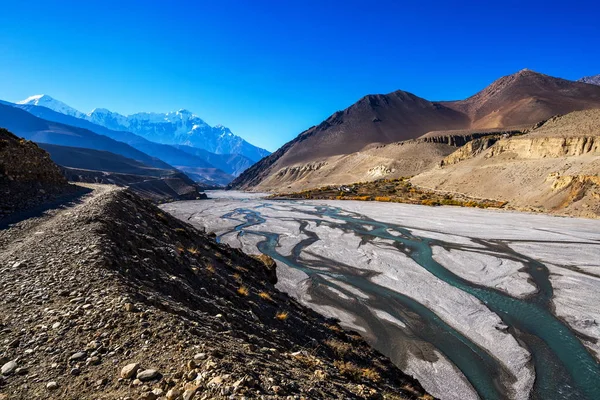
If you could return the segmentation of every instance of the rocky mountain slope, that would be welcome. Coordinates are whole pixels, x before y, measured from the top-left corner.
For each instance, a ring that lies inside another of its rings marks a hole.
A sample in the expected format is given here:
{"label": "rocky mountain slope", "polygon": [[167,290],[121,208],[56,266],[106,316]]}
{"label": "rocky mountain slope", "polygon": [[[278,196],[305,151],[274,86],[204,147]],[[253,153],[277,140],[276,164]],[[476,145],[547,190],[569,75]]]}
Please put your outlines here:
{"label": "rocky mountain slope", "polygon": [[38,205],[76,192],[77,188],[69,184],[57,166],[53,163],[48,154],[34,143],[21,139],[4,129],[0,128],[0,224],[8,216],[16,212],[28,209]]}
{"label": "rocky mountain slope", "polygon": [[164,113],[150,113],[144,112],[126,116],[99,107],[86,115],[47,95],[36,95],[18,103],[24,105],[41,105],[57,112],[83,119],[115,131],[132,132],[156,143],[186,145],[201,148],[217,154],[240,154],[256,162],[270,153],[265,150],[254,146],[238,136],[233,134],[229,129],[221,125],[212,127],[196,115],[186,110]]}
{"label": "rocky mountain slope", "polygon": [[[151,156],[159,159],[179,169],[186,168],[193,168],[198,181],[213,185],[227,185],[234,177],[233,171],[238,171],[239,165],[238,159],[247,160],[244,156],[236,155],[217,155],[201,149],[194,149],[198,152],[183,151],[172,146],[153,142],[133,133],[122,131],[115,131],[81,118],[60,113],[43,106],[26,104],[16,106],[42,119],[85,129],[93,132],[127,144],[134,148]],[[78,146],[79,142],[75,139],[67,145]],[[209,159],[219,161],[218,166],[213,165]],[[254,162],[249,161],[249,166]]]}
{"label": "rocky mountain slope", "polygon": [[272,262],[257,260],[227,246],[217,244],[213,238],[172,217],[127,191],[108,186],[99,186],[82,201],[56,210],[39,218],[26,220],[0,232],[0,282],[2,286],[0,325],[4,345],[0,352],[0,399],[54,398],[67,399],[197,399],[242,397],[249,398],[346,398],[431,399],[416,381],[404,375],[389,360],[373,350],[356,334],[342,330],[337,324],[300,305],[274,288],[275,276]]}
{"label": "rocky mountain slope", "polygon": [[471,128],[479,129],[484,128],[502,128],[520,126],[529,126],[558,114],[564,114],[574,111],[600,107],[600,88],[581,83],[553,77],[525,69],[515,74],[503,77],[497,80],[483,90],[465,100],[450,102],[441,102],[446,106],[466,114],[471,120]]}
{"label": "rocky mountain slope", "polygon": [[[367,96],[346,110],[338,112],[319,125],[301,133],[298,137],[247,170],[231,183],[232,188],[259,190],[279,190],[283,187],[298,190],[332,184],[352,183],[357,181],[417,174],[427,170],[453,151],[452,147],[466,143],[464,139],[448,141],[451,147],[431,144],[445,141],[423,140],[406,146],[408,140],[431,137],[471,138],[491,131],[518,131],[557,114],[600,107],[600,87],[552,77],[524,69],[515,74],[501,78],[480,92],[466,100],[434,103],[400,91],[385,95]],[[403,142],[396,147],[389,143]]]}
{"label": "rocky mountain slope", "polygon": [[443,160],[442,165],[420,174],[410,180],[413,184],[426,188],[448,192],[456,192],[475,197],[508,201],[509,206],[521,209],[598,218],[600,214],[600,109],[573,112],[561,117],[554,117],[538,125],[526,134],[505,138],[501,137],[476,139]]}
{"label": "rocky mountain slope", "polygon": [[600,85],[600,74],[598,75],[584,77],[578,80],[578,82],[588,83],[589,84]]}

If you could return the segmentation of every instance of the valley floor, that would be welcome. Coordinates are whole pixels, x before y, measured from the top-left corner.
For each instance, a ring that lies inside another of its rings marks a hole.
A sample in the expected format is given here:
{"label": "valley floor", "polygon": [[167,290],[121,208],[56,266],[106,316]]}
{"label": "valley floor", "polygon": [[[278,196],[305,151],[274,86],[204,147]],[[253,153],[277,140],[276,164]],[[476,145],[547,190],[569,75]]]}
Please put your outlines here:
{"label": "valley floor", "polygon": [[234,192],[210,192],[211,201],[167,203],[163,209],[183,220],[217,234],[220,241],[249,253],[266,253],[277,261],[278,287],[324,315],[338,318],[344,326],[356,330],[374,346],[392,359],[402,370],[415,376],[429,392],[443,399],[525,399],[530,398],[591,399],[600,397],[600,307],[600,222],[593,220],[555,217],[514,212],[352,201],[281,201],[265,199]]}

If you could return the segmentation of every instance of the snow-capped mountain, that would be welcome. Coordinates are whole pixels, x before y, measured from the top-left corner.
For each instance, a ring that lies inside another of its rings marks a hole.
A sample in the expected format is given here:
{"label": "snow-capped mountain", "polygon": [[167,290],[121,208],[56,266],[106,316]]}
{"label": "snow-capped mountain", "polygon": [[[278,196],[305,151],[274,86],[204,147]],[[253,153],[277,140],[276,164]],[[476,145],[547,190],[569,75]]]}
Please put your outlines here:
{"label": "snow-capped mountain", "polygon": [[204,149],[217,154],[240,154],[256,162],[270,153],[247,142],[222,125],[210,126],[199,117],[188,110],[164,113],[151,113],[143,112],[126,116],[101,108],[97,108],[87,114],[82,113],[57,100],[45,95],[37,95],[18,103],[40,105],[61,113],[84,119],[112,130],[132,132],[154,142],[173,145],[184,145]]}
{"label": "snow-capped mountain", "polygon": [[33,105],[46,107],[63,114],[73,116],[79,118],[86,118],[86,114],[83,113],[71,107],[66,104],[51,97],[47,95],[41,94],[43,95],[36,95],[29,97],[26,99],[18,102],[17,104],[26,105]]}
{"label": "snow-capped mountain", "polygon": [[577,81],[590,84],[600,85],[600,73],[599,75],[583,77]]}

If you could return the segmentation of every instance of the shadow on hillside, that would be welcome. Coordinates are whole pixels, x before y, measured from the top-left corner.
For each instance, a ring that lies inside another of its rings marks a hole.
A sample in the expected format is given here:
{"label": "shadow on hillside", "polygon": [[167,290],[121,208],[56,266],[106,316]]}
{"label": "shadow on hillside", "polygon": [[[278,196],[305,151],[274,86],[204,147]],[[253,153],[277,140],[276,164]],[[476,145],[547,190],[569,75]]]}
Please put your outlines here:
{"label": "shadow on hillside", "polygon": [[0,220],[0,231],[9,227],[9,226],[31,218],[40,217],[46,212],[53,209],[65,208],[79,203],[84,196],[92,192],[93,190],[85,187],[72,185],[74,187],[73,192],[62,195],[54,199],[28,209],[16,212]]}

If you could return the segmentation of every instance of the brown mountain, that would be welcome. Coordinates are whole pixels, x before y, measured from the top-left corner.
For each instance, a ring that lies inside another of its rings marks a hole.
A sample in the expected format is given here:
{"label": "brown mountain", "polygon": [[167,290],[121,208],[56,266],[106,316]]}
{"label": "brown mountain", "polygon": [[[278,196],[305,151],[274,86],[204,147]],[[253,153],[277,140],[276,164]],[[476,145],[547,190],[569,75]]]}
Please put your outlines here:
{"label": "brown mountain", "polygon": [[546,75],[525,69],[515,74],[503,77],[499,79],[483,90],[465,100],[441,103],[446,106],[460,112],[467,114],[472,121],[471,128],[477,129],[484,128],[500,128],[516,126],[529,126],[558,114],[564,114],[574,111],[592,108],[600,107],[600,90],[596,87],[580,82],[575,82]]}
{"label": "brown mountain", "polygon": [[[553,77],[527,70],[523,70],[515,74],[500,78],[482,91],[467,99],[458,101],[431,102],[400,90],[386,95],[368,95],[343,111],[337,112],[321,124],[311,128],[250,168],[231,183],[232,188],[263,190],[301,189],[329,184],[351,183],[355,181],[417,174],[430,168],[465,143],[460,137],[475,137],[491,130],[511,130],[532,125],[555,115],[583,109],[600,108],[600,87]],[[413,140],[422,136],[428,140]]]}

